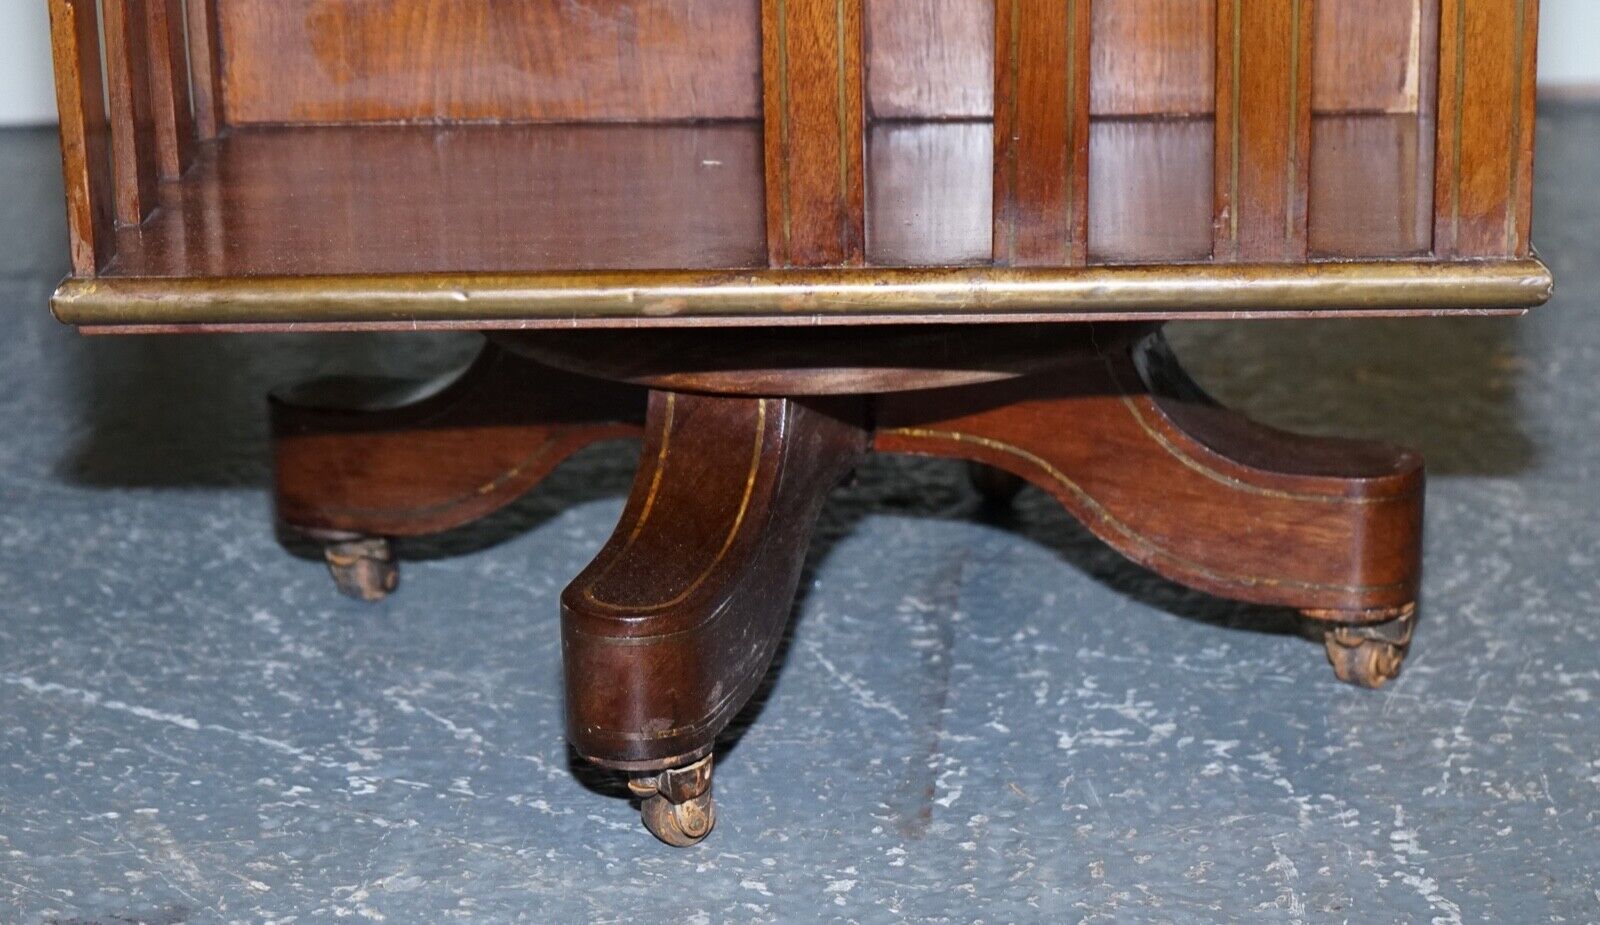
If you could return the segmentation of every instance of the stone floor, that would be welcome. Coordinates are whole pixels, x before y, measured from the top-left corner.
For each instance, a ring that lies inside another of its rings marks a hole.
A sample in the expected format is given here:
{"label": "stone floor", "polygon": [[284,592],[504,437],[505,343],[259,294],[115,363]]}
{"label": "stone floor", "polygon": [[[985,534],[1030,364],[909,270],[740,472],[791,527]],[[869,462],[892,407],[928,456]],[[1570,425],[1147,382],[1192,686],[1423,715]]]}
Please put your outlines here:
{"label": "stone floor", "polygon": [[1110,554],[1036,491],[1009,517],[983,513],[954,464],[878,459],[829,505],[779,671],[718,762],[719,828],[701,848],[676,852],[647,837],[611,779],[576,768],[562,739],[556,595],[605,538],[619,513],[635,450],[624,444],[590,449],[508,514],[478,528],[410,549],[402,593],[375,607],[340,599],[317,563],[285,553],[271,533],[261,395],[270,385],[330,370],[423,372],[451,367],[474,349],[470,336],[80,338],[47,318],[45,298],[64,270],[57,167],[49,133],[0,134],[0,304],[10,332],[0,344],[0,921],[9,923],[680,922],[1600,922],[1600,544],[1600,412],[1594,376],[1600,361],[1600,109],[1552,109],[1540,126],[1538,238],[1560,281],[1557,301],[1526,319],[1175,326],[1171,335],[1200,378],[1224,399],[1276,425],[1407,441],[1431,461],[1425,620],[1404,678],[1378,694],[1336,684],[1318,647],[1288,631],[1283,614],[1213,600],[1164,582]]}

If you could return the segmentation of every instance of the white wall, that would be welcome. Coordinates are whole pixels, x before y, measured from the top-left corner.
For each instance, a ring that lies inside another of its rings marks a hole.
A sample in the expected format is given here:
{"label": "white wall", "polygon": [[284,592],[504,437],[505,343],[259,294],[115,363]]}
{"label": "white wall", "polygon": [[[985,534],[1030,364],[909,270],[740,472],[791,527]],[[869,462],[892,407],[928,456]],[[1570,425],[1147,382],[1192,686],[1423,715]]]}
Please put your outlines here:
{"label": "white wall", "polygon": [[56,117],[50,55],[47,0],[0,0],[0,124],[35,124],[54,121]]}
{"label": "white wall", "polygon": [[[0,0],[0,124],[33,124],[54,121],[55,115],[49,53],[46,0]],[[1600,56],[1593,51],[1600,38],[1600,0],[1543,0],[1540,55],[1541,79],[1547,86],[1588,86],[1600,92]]]}

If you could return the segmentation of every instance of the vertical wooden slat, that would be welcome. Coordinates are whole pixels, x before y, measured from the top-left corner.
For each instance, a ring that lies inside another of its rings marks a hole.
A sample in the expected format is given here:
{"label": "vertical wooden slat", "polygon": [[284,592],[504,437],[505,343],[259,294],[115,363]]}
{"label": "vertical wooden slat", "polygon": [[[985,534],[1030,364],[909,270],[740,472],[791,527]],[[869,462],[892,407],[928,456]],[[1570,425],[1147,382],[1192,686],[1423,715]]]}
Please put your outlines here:
{"label": "vertical wooden slat", "polygon": [[147,19],[143,0],[102,0],[105,19],[105,52],[110,92],[110,114],[117,221],[124,224],[139,224],[153,207],[156,193],[158,159],[150,93]]}
{"label": "vertical wooden slat", "polygon": [[1222,261],[1280,262],[1304,260],[1307,254],[1307,209],[1311,135],[1313,0],[1217,0],[1217,76],[1215,259]]}
{"label": "vertical wooden slat", "polygon": [[94,0],[50,0],[50,18],[73,274],[82,277],[90,277],[113,256],[115,227],[113,208],[114,192],[110,162],[110,136],[104,102],[104,87],[99,48],[99,28]]}
{"label": "vertical wooden slat", "polygon": [[999,0],[996,11],[996,69],[994,261],[1009,265],[1081,265],[1086,261],[1089,133],[1091,0]]}
{"label": "vertical wooden slat", "polygon": [[1539,0],[1443,0],[1440,24],[1440,67],[1435,210],[1435,253],[1450,258],[1526,256],[1530,250],[1536,43]]}
{"label": "vertical wooden slat", "polygon": [[762,0],[764,106],[769,260],[773,266],[853,265],[863,263],[865,242],[862,35],[861,0]]}
{"label": "vertical wooden slat", "polygon": [[220,96],[217,91],[218,83],[218,33],[214,0],[183,0],[187,23],[190,70],[196,134],[200,140],[214,139],[219,133],[222,125]]}
{"label": "vertical wooden slat", "polygon": [[176,179],[186,170],[193,157],[194,127],[190,101],[190,87],[182,0],[145,0],[148,26],[149,73],[154,133],[161,178]]}

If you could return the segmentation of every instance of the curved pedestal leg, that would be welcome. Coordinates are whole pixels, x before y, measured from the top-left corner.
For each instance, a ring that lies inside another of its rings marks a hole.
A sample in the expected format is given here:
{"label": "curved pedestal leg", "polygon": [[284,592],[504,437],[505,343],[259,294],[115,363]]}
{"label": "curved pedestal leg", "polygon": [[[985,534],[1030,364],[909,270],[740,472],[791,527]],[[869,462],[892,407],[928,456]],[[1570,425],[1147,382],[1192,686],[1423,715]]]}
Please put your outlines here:
{"label": "curved pedestal leg", "polygon": [[[1419,581],[1423,491],[1423,464],[1415,453],[1374,443],[1295,436],[1256,424],[1215,404],[1184,374],[1157,334],[1128,351],[1109,353],[1102,364],[994,385],[880,398],[876,444],[880,450],[951,456],[973,460],[1014,473],[1048,490],[1098,536],[1130,558],[1177,582],[1223,597],[1300,609],[1312,617],[1347,628],[1393,623],[1414,605]],[[1341,676],[1371,684],[1392,672],[1352,670]],[[1402,647],[1396,647],[1376,668],[1397,670]]]}
{"label": "curved pedestal leg", "polygon": [[477,520],[510,503],[542,480],[565,458],[595,440],[636,435],[646,402],[643,390],[549,369],[490,344],[463,374],[441,383],[349,378],[325,379],[277,392],[271,398],[277,516],[281,528],[322,541],[333,574],[342,591],[372,601],[393,589],[397,575],[387,539],[438,533]]}
{"label": "curved pedestal leg", "polygon": [[641,464],[624,515],[607,545],[562,594],[562,625],[569,737],[581,756],[604,766],[638,772],[686,770],[710,754],[715,738],[752,695],[767,669],[784,631],[812,530],[826,496],[867,451],[862,402],[700,396],[653,392]]}

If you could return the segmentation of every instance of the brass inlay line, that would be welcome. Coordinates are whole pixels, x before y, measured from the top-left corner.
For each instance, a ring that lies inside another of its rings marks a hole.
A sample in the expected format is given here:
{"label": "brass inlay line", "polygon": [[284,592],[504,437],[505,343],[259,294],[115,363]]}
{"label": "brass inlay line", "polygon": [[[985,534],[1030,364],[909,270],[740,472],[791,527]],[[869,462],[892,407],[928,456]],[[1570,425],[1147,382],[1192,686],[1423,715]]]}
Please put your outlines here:
{"label": "brass inlay line", "polygon": [[400,509],[359,505],[317,504],[318,511],[341,515],[375,515],[387,518],[414,520],[444,512],[497,492],[506,486],[515,483],[519,478],[552,453],[561,441],[548,433],[538,447],[511,467],[478,487],[430,505]]}
{"label": "brass inlay line", "polygon": [[1241,147],[1242,135],[1241,114],[1242,92],[1242,8],[1243,0],[1233,0],[1233,36],[1231,84],[1231,144],[1229,206],[1229,239],[1233,247],[1232,257],[1237,257],[1239,240],[1239,193],[1241,173]]}
{"label": "brass inlay line", "polygon": [[[769,399],[760,399],[757,405],[756,431],[750,464],[738,510],[721,546],[712,560],[684,590],[669,601],[640,605],[623,605],[604,601],[595,596],[593,589],[616,567],[641,533],[653,505],[648,506],[641,514],[641,519],[622,550],[605,571],[585,588],[584,595],[591,602],[615,612],[626,613],[645,613],[670,609],[679,605],[691,595],[705,582],[721,563],[738,537],[747,514],[760,471],[762,455],[765,443]],[[663,452],[658,458],[663,465],[666,460],[664,445]],[[716,613],[705,622],[716,618]]]}
{"label": "brass inlay line", "polygon": [[1517,0],[1516,11],[1514,62],[1511,84],[1512,104],[1508,144],[1509,184],[1505,226],[1504,253],[1508,255],[1517,253],[1517,237],[1519,229],[1519,214],[1521,166],[1522,162],[1521,149],[1522,122],[1524,118],[1522,89],[1524,81],[1526,24],[1526,0]]}
{"label": "brass inlay line", "polygon": [[1140,428],[1181,464],[1208,479],[1246,493],[1289,501],[1334,504],[1370,505],[1388,503],[1408,497],[1412,493],[1383,497],[1347,497],[1288,491],[1253,485],[1219,471],[1194,458],[1152,425],[1144,416],[1134,399],[1124,395],[1121,400]]}
{"label": "brass inlay line", "polygon": [[1291,0],[1289,83],[1289,92],[1287,176],[1285,182],[1285,211],[1284,240],[1285,256],[1291,259],[1295,258],[1293,243],[1296,239],[1298,196],[1299,161],[1301,156],[1298,143],[1298,135],[1300,118],[1298,101],[1301,76],[1301,53],[1302,0]]}
{"label": "brass inlay line", "polygon": [[1069,262],[1076,243],[1074,237],[1077,204],[1075,193],[1077,186],[1075,172],[1077,166],[1076,153],[1078,140],[1076,136],[1077,121],[1076,112],[1077,78],[1077,35],[1078,31],[1077,12],[1078,0],[1067,0],[1067,58],[1066,65],[1067,75],[1065,124],[1066,136],[1066,148],[1064,155],[1065,201],[1063,211],[1063,242]]}
{"label": "brass inlay line", "polygon": [[665,418],[661,431],[661,445],[658,451],[651,484],[649,488],[638,520],[627,542],[627,547],[631,547],[642,531],[655,505],[664,476],[665,466],[669,453],[675,415],[676,393],[667,393],[666,398]]}
{"label": "brass inlay line", "polygon": [[787,0],[776,0],[775,25],[778,58],[780,154],[778,158],[779,173],[781,225],[784,247],[784,262],[788,263],[792,254],[792,212],[789,163],[791,156],[791,137],[790,114],[791,101],[787,25]]}
{"label": "brass inlay line", "polygon": [[1043,472],[1081,502],[1094,517],[1111,527],[1131,544],[1159,557],[1175,562],[1197,575],[1219,582],[1302,588],[1312,590],[1364,593],[1404,587],[1408,582],[1397,582],[1379,585],[1349,585],[1224,574],[1169,550],[1146,538],[1118,519],[1080,486],[1044,458],[1014,445],[990,438],[958,432],[916,428],[899,428],[887,432],[913,438],[949,441],[978,446],[1006,454],[1023,461]]}
{"label": "brass inlay line", "polygon": [[1455,0],[1457,8],[1456,45],[1456,69],[1455,76],[1452,150],[1453,163],[1451,197],[1451,237],[1449,248],[1452,253],[1460,249],[1461,207],[1461,196],[1463,181],[1463,146],[1466,81],[1467,15],[1467,0]]}
{"label": "brass inlay line", "polygon": [[1018,151],[1021,129],[1019,124],[1021,0],[1012,0],[1010,22],[1008,76],[1009,89],[1007,130],[1010,137],[1005,140],[1006,169],[1008,180],[1004,192],[1005,200],[1001,205],[1000,217],[1004,231],[1006,264],[1016,264],[1017,215],[1016,204],[1019,182]]}
{"label": "brass inlay line", "polygon": [[851,136],[849,124],[848,61],[846,38],[846,0],[836,0],[836,11],[837,102],[838,163],[839,173],[838,207],[842,216],[850,213],[850,162]]}

